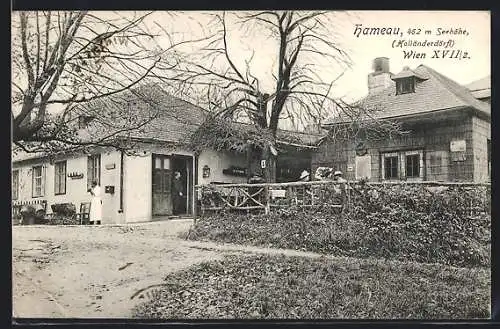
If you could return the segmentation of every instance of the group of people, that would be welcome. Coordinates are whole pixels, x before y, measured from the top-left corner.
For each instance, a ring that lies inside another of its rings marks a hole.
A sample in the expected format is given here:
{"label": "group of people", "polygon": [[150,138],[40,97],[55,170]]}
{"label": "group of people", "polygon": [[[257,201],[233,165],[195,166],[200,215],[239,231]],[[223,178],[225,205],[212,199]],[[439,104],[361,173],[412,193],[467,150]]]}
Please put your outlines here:
{"label": "group of people", "polygon": [[[333,202],[343,206],[345,201],[347,186],[347,181],[342,176],[342,172],[338,170],[335,172],[333,168],[325,167],[318,167],[313,178],[317,181],[332,181],[338,183],[333,186]],[[310,173],[305,169],[301,174],[299,178],[300,181],[310,181]]]}
{"label": "group of people", "polygon": [[[176,171],[174,174],[174,177],[172,181],[173,207],[173,213],[178,214],[186,211],[186,204],[185,200],[186,196],[186,187],[180,172]],[[91,189],[87,189],[91,196],[90,209],[90,213],[89,215],[91,224],[101,224],[102,218],[102,205],[101,188],[98,182],[94,180],[91,185]]]}
{"label": "group of people", "polygon": [[[341,183],[343,183],[348,182],[342,177],[343,173],[342,172],[338,170],[336,171],[335,172],[333,168],[325,167],[318,167],[315,173],[314,178],[314,179],[319,181],[332,180]],[[304,170],[301,174],[299,178],[300,181],[309,181],[311,180],[310,173],[306,170]]]}

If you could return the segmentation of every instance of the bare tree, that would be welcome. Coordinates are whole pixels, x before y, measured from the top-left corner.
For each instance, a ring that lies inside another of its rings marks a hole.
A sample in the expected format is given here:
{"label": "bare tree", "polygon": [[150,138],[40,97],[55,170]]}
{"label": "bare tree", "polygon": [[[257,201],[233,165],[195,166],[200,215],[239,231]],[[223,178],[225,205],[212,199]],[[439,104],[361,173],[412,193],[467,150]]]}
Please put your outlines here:
{"label": "bare tree", "polygon": [[124,132],[138,129],[155,118],[156,113],[132,117],[120,121],[95,111],[90,117],[96,122],[101,122],[103,127],[114,125],[118,129],[107,135],[104,128],[96,139],[87,135],[83,140],[78,133],[78,126],[75,122],[81,114],[85,115],[86,103],[112,96],[120,97],[123,91],[130,90],[142,81],[153,75],[153,70],[172,66],[165,58],[160,61],[166,50],[156,47],[155,40],[156,34],[149,31],[145,22],[150,13],[131,13],[89,12],[85,11],[61,12],[45,11],[47,12],[17,12],[12,15],[12,141],[16,147],[28,152],[43,151],[56,152],[61,149],[92,145],[116,146],[117,131]]}
{"label": "bare tree", "polygon": [[[311,12],[279,11],[263,11],[246,13],[220,13],[212,14],[211,26],[215,26],[215,31],[198,50],[182,57],[180,66],[176,68],[177,74],[173,77],[182,89],[206,95],[208,107],[222,117],[237,118],[244,117],[259,128],[267,130],[275,138],[281,122],[285,120],[303,126],[310,123],[321,125],[322,119],[336,112],[349,115],[353,112],[358,113],[359,109],[354,110],[346,103],[331,96],[332,87],[336,81],[350,65],[349,55],[342,48],[334,29],[338,23],[338,13],[319,11]],[[273,65],[259,69],[270,74],[272,82],[267,81],[252,70],[252,62],[262,48],[261,44],[250,45],[253,53],[242,61],[231,44],[237,43],[233,27],[244,36],[261,35],[256,40],[263,40],[262,36],[268,34],[274,47],[271,55],[275,60]],[[262,148],[262,158],[267,159],[269,163],[264,173],[267,180],[272,182],[275,178],[275,154],[272,140],[268,146]],[[326,79],[319,72],[327,67],[341,68],[337,74]]]}

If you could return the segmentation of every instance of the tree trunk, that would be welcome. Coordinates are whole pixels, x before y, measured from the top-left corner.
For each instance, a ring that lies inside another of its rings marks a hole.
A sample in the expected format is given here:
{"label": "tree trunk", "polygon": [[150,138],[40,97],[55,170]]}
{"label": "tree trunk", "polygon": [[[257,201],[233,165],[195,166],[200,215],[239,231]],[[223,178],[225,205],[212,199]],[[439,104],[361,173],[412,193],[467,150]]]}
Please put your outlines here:
{"label": "tree trunk", "polygon": [[266,166],[263,170],[264,178],[267,182],[272,183],[276,182],[276,158],[272,153],[269,146],[267,146],[262,149],[262,152],[261,159],[266,161]]}

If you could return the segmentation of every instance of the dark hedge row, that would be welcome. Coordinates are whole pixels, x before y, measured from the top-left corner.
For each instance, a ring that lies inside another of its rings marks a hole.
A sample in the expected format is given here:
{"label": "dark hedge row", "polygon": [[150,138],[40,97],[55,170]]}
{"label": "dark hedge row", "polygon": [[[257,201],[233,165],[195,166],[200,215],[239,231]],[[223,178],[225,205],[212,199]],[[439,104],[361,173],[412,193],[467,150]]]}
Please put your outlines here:
{"label": "dark hedge row", "polygon": [[349,211],[338,215],[327,206],[309,211],[296,208],[283,209],[268,215],[236,214],[231,212],[219,213],[199,219],[188,235],[188,239],[199,240],[209,239],[214,241],[305,250],[342,256],[365,257],[373,257],[470,267],[490,265],[490,236],[491,219],[485,199],[490,197],[480,188],[467,189],[459,187],[441,189],[429,189],[423,186],[403,186],[363,185],[351,190]]}
{"label": "dark hedge row", "polygon": [[151,300],[146,300],[135,307],[132,314],[137,318],[166,319],[453,319],[490,318],[490,277],[488,269],[481,268],[467,269],[432,264],[404,263],[383,260],[335,259],[261,255],[255,256],[232,255],[220,260],[199,264],[167,276],[162,287],[151,292]]}

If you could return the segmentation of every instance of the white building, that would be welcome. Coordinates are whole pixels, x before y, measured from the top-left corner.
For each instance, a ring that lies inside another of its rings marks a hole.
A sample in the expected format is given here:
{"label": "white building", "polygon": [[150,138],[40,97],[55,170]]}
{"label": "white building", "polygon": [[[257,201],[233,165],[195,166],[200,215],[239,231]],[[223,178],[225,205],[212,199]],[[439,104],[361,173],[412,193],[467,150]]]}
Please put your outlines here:
{"label": "white building", "polygon": [[[51,212],[51,205],[61,203],[73,203],[78,210],[81,204],[90,201],[91,195],[87,192],[92,181],[97,180],[102,188],[103,216],[102,224],[142,222],[173,215],[193,215],[196,207],[195,192],[195,185],[215,183],[239,183],[247,181],[247,159],[245,154],[222,151],[204,150],[198,155],[186,148],[185,139],[196,130],[206,117],[206,111],[192,104],[172,96],[153,86],[149,86],[143,90],[150,97],[146,99],[135,97],[131,94],[127,104],[139,109],[149,106],[161,107],[160,115],[139,130],[132,132],[127,138],[135,143],[133,155],[112,148],[96,147],[86,153],[73,153],[52,157],[41,154],[14,154],[12,166],[12,191],[13,205],[40,203],[46,203],[47,214]],[[174,213],[171,189],[171,180],[175,171],[179,171],[185,184],[186,196],[181,213]],[[112,105],[108,99],[90,104],[94,109],[111,111]],[[81,122],[91,122],[91,116],[82,118]],[[86,132],[90,134],[96,133],[87,126]],[[313,144],[314,138],[307,138],[307,143]],[[294,168],[299,172],[303,167]]]}

